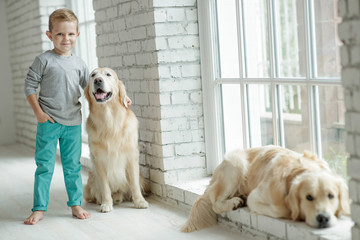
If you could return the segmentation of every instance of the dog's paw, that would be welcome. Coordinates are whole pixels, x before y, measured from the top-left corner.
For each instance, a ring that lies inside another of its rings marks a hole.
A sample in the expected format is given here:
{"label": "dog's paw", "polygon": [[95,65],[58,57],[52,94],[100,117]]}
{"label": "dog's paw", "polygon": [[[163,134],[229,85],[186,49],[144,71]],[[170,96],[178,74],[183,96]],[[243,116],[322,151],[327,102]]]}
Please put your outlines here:
{"label": "dog's paw", "polygon": [[232,202],[233,206],[233,210],[237,210],[236,209],[243,206],[244,202],[244,200],[239,197],[235,197],[229,200]]}
{"label": "dog's paw", "polygon": [[142,200],[135,202],[134,201],[135,208],[142,209],[148,208],[149,205],[147,201],[143,199],[144,200]]}
{"label": "dog's paw", "polygon": [[113,209],[113,205],[111,204],[106,203],[102,203],[100,207],[99,211],[104,213],[109,212],[111,212]]}

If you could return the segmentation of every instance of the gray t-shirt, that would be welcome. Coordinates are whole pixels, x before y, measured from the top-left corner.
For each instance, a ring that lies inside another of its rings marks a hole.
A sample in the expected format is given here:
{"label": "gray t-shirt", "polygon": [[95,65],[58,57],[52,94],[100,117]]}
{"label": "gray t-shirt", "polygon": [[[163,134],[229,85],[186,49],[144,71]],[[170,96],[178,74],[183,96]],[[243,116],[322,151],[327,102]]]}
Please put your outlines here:
{"label": "gray t-shirt", "polygon": [[67,57],[56,54],[53,50],[49,50],[36,57],[30,68],[25,81],[25,85],[24,89],[26,97],[32,94],[36,94],[36,90],[40,83],[40,88],[38,101],[42,110],[60,124],[70,126],[80,125],[82,121],[81,112],[81,104],[79,100],[81,96],[79,85],[84,89],[88,82],[89,71],[84,61],[80,58],[74,55]]}

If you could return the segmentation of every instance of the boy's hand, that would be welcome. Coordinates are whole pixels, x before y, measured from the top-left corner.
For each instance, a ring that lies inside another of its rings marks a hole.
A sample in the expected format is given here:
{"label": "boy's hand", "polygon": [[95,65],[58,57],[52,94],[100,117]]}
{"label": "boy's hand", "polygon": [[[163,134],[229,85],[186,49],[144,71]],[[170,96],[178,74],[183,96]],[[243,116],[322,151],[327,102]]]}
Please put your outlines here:
{"label": "boy's hand", "polygon": [[127,96],[125,96],[124,101],[124,106],[127,108],[129,108],[132,102],[130,98]]}
{"label": "boy's hand", "polygon": [[49,120],[50,122],[54,123],[54,120],[47,114],[43,112],[37,115],[36,116],[39,123],[44,123]]}
{"label": "boy's hand", "polygon": [[127,106],[129,107],[132,103],[132,100],[128,97],[126,97]]}
{"label": "boy's hand", "polygon": [[41,109],[41,108],[38,101],[37,96],[36,94],[30,94],[27,98],[27,100],[32,108],[36,117],[38,122],[40,123],[44,123],[49,120],[50,122],[55,123],[53,119]]}

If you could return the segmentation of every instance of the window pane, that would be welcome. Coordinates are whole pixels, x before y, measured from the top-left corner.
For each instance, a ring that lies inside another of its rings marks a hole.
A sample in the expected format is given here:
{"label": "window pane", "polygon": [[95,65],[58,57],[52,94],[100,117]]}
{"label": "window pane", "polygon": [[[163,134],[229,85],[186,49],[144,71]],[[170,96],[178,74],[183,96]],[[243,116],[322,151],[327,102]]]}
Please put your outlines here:
{"label": "window pane", "polygon": [[88,42],[88,38],[89,36],[87,35],[86,26],[84,25],[80,25],[79,27],[81,35],[80,33],[78,41],[79,41],[80,53],[81,57],[89,66],[88,61],[89,58],[88,53],[88,48],[89,50]]}
{"label": "window pane", "polygon": [[304,1],[288,0],[276,0],[275,18],[277,23],[276,35],[277,43],[276,49],[279,67],[278,65],[278,73],[280,77],[304,77],[306,72],[305,67],[305,38],[303,18],[304,14]]}
{"label": "window pane", "polygon": [[88,4],[86,6],[87,13],[86,14],[86,20],[88,21],[93,20],[94,22],[95,17],[95,13],[93,7],[93,1],[88,1]]}
{"label": "window pane", "polygon": [[344,121],[345,112],[344,99],[343,88],[339,86],[322,86],[318,87],[319,91],[320,118],[321,124],[321,128],[322,150],[323,158],[329,162],[330,167],[345,177],[346,175],[346,161],[348,157],[345,148],[345,119]]}
{"label": "window pane", "polygon": [[236,84],[221,84],[222,94],[223,118],[224,126],[225,146],[225,150],[228,151],[237,148],[242,148],[243,146],[242,141],[243,143],[242,125],[241,104],[240,89],[240,85]]}
{"label": "window pane", "polygon": [[311,149],[310,143],[309,128],[309,118],[308,111],[309,113],[308,98],[308,94],[305,86],[291,85],[280,85],[280,105],[282,109],[280,123],[280,129],[283,125],[284,132],[284,136],[280,136],[284,142],[286,147],[295,151],[300,152]]}
{"label": "window pane", "polygon": [[337,15],[337,0],[318,0],[314,2],[315,25],[316,45],[317,77],[340,77],[340,73],[341,67],[340,63],[339,48],[342,42],[338,39],[337,28],[338,24],[341,19]]}
{"label": "window pane", "polygon": [[236,9],[235,0],[218,0],[217,3],[218,25],[218,30],[220,62],[220,77],[225,78],[235,78],[239,77],[239,69],[238,48],[238,44],[236,20]]}
{"label": "window pane", "polygon": [[88,66],[90,70],[91,71],[98,66],[96,52],[96,37],[95,22],[91,23],[90,23],[88,27],[89,33],[90,36],[88,40],[89,42],[89,49],[92,49],[90,50],[89,51],[89,58]]}
{"label": "window pane", "polygon": [[244,50],[246,70],[247,70],[246,75],[251,78],[270,77],[270,63],[268,33],[268,14],[265,0],[245,0],[243,4],[244,9],[243,14],[244,12],[245,38],[245,46]]}
{"label": "window pane", "polygon": [[[97,66],[96,47],[96,37],[94,17],[94,13],[92,5],[92,1],[76,0],[72,0],[71,3],[72,8],[74,9],[79,21],[79,30],[81,33],[75,48],[75,54],[81,57],[86,63],[91,72]],[[88,103],[85,98],[82,89],[80,88],[81,93],[82,91],[82,96],[80,99],[82,106],[82,113],[83,117],[82,128],[82,137],[84,142],[87,142],[87,134],[85,128],[86,124],[85,124],[89,113],[88,110]],[[91,22],[87,21],[90,19],[94,20]]]}
{"label": "window pane", "polygon": [[249,133],[250,139],[250,147],[255,147],[273,144],[273,127],[272,122],[273,118],[272,113],[271,96],[270,85],[264,85],[252,84],[248,86],[248,105],[249,123],[250,129]]}
{"label": "window pane", "polygon": [[86,20],[84,5],[84,0],[76,0],[78,1],[74,4],[77,4],[77,7],[76,8],[78,12],[77,11],[77,15],[79,23],[81,23],[85,21]]}

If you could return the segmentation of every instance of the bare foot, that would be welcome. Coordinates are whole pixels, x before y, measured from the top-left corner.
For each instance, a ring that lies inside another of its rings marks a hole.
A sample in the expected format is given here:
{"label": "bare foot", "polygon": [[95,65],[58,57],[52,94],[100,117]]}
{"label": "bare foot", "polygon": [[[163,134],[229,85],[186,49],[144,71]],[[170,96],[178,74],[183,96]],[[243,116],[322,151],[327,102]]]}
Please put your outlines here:
{"label": "bare foot", "polygon": [[80,206],[71,206],[72,211],[72,215],[80,219],[86,219],[91,217],[91,214],[86,211]]}
{"label": "bare foot", "polygon": [[43,219],[44,213],[43,211],[34,211],[28,218],[24,220],[24,224],[30,225],[34,225],[38,222]]}

